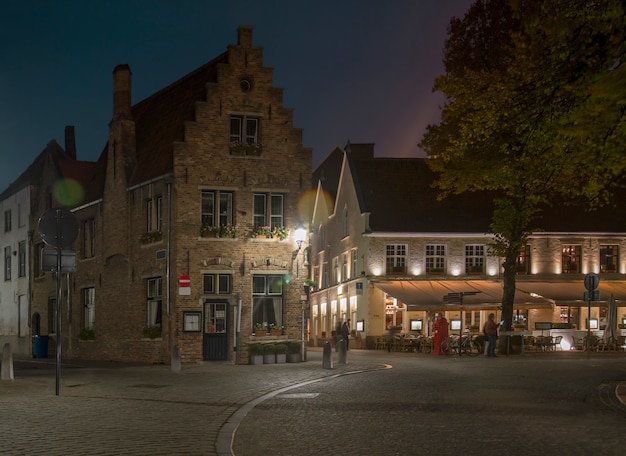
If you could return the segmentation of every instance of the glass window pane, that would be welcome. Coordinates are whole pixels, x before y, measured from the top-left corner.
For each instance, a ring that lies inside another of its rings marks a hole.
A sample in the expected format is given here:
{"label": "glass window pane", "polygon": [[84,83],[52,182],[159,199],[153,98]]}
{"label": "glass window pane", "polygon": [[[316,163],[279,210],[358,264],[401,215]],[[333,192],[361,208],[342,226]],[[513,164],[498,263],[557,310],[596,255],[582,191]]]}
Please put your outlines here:
{"label": "glass window pane", "polygon": [[201,217],[202,217],[201,223],[206,224],[210,226],[215,226],[214,212],[215,202],[215,196],[214,192],[210,191],[202,191],[201,211],[202,211]]}
{"label": "glass window pane", "polygon": [[240,117],[232,116],[230,120],[230,142],[242,142],[242,118]]}

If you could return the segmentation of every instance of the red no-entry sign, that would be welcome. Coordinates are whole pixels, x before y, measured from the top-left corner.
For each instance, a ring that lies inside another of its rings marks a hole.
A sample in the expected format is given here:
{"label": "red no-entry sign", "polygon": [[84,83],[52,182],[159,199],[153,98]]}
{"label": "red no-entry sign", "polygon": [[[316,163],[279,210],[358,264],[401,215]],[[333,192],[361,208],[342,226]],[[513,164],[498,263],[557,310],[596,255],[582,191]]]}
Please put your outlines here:
{"label": "red no-entry sign", "polygon": [[190,287],[190,277],[187,275],[181,275],[179,278],[179,286],[182,287]]}

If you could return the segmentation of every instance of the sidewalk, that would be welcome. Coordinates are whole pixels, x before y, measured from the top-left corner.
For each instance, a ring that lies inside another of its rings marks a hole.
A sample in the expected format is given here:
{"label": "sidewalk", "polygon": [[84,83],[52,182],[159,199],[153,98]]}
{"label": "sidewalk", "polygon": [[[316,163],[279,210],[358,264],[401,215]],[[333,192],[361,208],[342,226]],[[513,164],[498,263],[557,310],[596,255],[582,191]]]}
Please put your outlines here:
{"label": "sidewalk", "polygon": [[[173,372],[169,365],[148,365],[75,360],[63,362],[60,375],[60,395],[55,395],[55,359],[15,359],[15,381],[0,381],[0,412],[4,418],[2,430],[9,447],[0,447],[0,454],[18,455],[115,454],[135,455],[160,454],[231,455],[230,447],[235,431],[248,412],[266,399],[303,384],[353,372],[384,368],[373,350],[351,350],[348,355],[348,364],[339,366],[337,352],[333,352],[333,369],[322,369],[322,348],[307,348],[307,362],[292,364],[274,364],[257,366],[210,362],[182,367],[182,372]],[[616,386],[615,395],[626,407],[626,381]]]}
{"label": "sidewalk", "polygon": [[337,365],[337,353],[333,351],[334,369],[322,369],[322,349],[308,349],[306,362],[292,364],[236,365],[215,362],[184,366],[180,372],[173,372],[169,365],[145,365],[75,360],[63,362],[61,366],[59,396],[56,396],[56,359],[36,359],[24,358],[14,360],[14,380],[0,382],[0,412],[5,418],[2,429],[10,448],[0,446],[0,454],[19,455],[118,454],[132,455],[167,454],[231,455],[230,446],[237,427],[251,409],[265,399],[303,384],[351,372],[382,368],[379,364],[367,362],[367,353],[349,357],[347,365]]}

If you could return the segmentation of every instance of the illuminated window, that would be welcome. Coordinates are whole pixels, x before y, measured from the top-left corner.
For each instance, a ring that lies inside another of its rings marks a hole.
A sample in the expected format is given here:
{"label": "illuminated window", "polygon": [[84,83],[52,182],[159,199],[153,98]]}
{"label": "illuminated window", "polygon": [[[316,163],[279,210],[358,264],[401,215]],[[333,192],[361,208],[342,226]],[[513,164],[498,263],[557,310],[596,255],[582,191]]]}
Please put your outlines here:
{"label": "illuminated window", "polygon": [[618,272],[619,256],[619,245],[600,245],[600,256],[599,260],[600,264],[600,272],[605,273],[613,273]]}
{"label": "illuminated window", "polygon": [[252,326],[259,324],[268,325],[272,324],[283,325],[283,275],[255,275],[253,278],[253,317]]}
{"label": "illuminated window", "polygon": [[432,274],[442,273],[445,271],[446,245],[426,245],[426,274]]}
{"label": "illuminated window", "polygon": [[524,249],[520,251],[517,257],[516,262],[516,270],[518,274],[530,274],[530,246],[526,245]]}
{"label": "illuminated window", "polygon": [[465,274],[474,273],[484,273],[484,245],[465,245]]}
{"label": "illuminated window", "polygon": [[407,244],[390,244],[386,246],[386,274],[405,275],[406,273],[407,249]]}
{"label": "illuminated window", "polygon": [[562,247],[562,273],[580,273],[581,257],[581,246],[568,245]]}

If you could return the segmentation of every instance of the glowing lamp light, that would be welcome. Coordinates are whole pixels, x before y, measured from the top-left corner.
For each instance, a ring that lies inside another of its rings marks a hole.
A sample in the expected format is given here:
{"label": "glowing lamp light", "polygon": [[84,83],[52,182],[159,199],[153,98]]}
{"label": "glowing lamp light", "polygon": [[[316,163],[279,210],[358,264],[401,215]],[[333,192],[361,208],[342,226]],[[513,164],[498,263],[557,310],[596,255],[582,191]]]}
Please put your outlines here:
{"label": "glowing lamp light", "polygon": [[294,239],[297,245],[298,249],[299,251],[306,237],[307,232],[303,225],[299,224],[296,228],[294,232]]}

